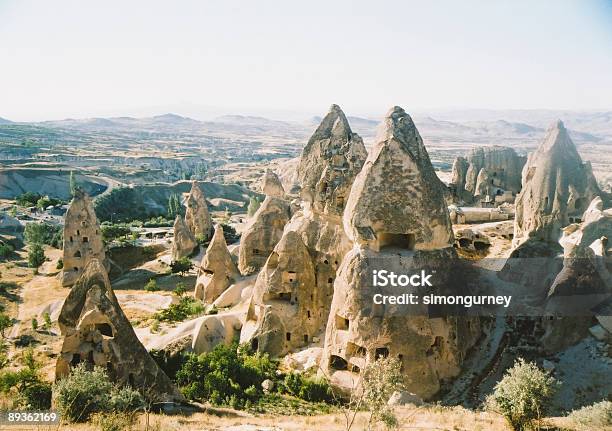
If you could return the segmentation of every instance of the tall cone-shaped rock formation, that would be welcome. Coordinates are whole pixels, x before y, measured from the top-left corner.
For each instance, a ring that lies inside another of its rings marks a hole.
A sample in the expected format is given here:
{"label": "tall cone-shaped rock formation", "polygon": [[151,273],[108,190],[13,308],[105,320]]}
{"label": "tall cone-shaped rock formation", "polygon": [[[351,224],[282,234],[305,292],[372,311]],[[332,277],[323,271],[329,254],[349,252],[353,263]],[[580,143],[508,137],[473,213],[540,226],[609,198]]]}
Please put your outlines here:
{"label": "tall cone-shaped rock formation", "polygon": [[77,281],[86,266],[91,260],[96,259],[106,265],[104,246],[98,222],[91,199],[84,191],[77,189],[66,214],[63,237],[63,260],[64,268],[62,274],[62,286],[71,286]]}
{"label": "tall cone-shaped rock formation", "polygon": [[285,233],[270,255],[258,276],[248,313],[241,335],[241,342],[249,341],[254,349],[265,351],[276,357],[280,356],[293,349],[305,346],[320,329],[327,316],[323,314],[322,303],[326,300],[316,287],[315,270],[310,254],[297,232],[290,231]]}
{"label": "tall cone-shaped rock formation", "polygon": [[129,321],[123,312],[116,298],[103,265],[96,259],[91,259],[79,279],[66,298],[58,319],[58,323],[64,340],[56,365],[56,379],[60,379],[70,373],[71,368],[81,363],[85,363],[87,367],[101,366],[107,371],[112,380],[146,392],[162,401],[184,401],[183,397],[163,371],[158,366],[138,339]]}
{"label": "tall cone-shaped rock formation", "polygon": [[268,169],[267,169],[262,178],[261,182],[261,186],[262,192],[267,196],[271,196],[281,198],[285,197],[285,191],[281,182],[277,174]]}
{"label": "tall cone-shaped rock formation", "polygon": [[285,200],[271,196],[267,196],[255,214],[242,235],[239,250],[239,259],[238,268],[243,275],[249,275],[259,270],[264,264],[277,243],[281,239],[284,227],[290,218],[290,206]]}
{"label": "tall cone-shaped rock formation", "polygon": [[522,190],[516,201],[516,208],[514,241],[516,247],[531,238],[555,243],[559,240],[562,228],[579,219],[593,198],[600,193],[589,162],[583,163],[577,150],[562,122],[557,120],[548,130],[545,138],[536,151],[530,154],[522,173]]}
{"label": "tall cone-shaped rock formation", "polygon": [[198,238],[200,237],[205,241],[210,239],[213,233],[213,222],[210,214],[208,210],[206,199],[200,185],[195,181],[193,181],[191,190],[186,201],[185,223],[194,237]]}
{"label": "tall cone-shaped rock formation", "polygon": [[365,366],[378,357],[390,355],[400,360],[409,390],[425,398],[433,396],[440,388],[440,381],[458,375],[464,354],[476,341],[480,332],[478,320],[441,315],[435,318],[429,316],[427,309],[409,316],[402,314],[401,307],[373,303],[373,296],[383,290],[371,283],[373,270],[383,269],[401,274],[409,274],[427,266],[431,272],[436,271],[435,286],[448,286],[453,276],[452,265],[456,257],[450,220],[444,199],[443,186],[436,176],[420,136],[410,116],[401,107],[393,107],[385,118],[382,131],[362,170],[354,181],[344,214],[344,226],[354,245],[343,260],[334,287],[333,299],[327,325],[321,366],[332,377],[332,384],[349,389],[354,385]]}
{"label": "tall cone-shaped rock formation", "polygon": [[177,214],[173,227],[174,236],[173,234],[172,260],[175,261],[180,259],[189,256],[197,246],[197,241],[182,217]]}
{"label": "tall cone-shaped rock formation", "polygon": [[198,273],[194,296],[206,303],[212,303],[238,278],[239,274],[237,267],[233,261],[224,238],[223,229],[221,225],[215,225],[215,232],[203,258]]}
{"label": "tall cone-shaped rock formation", "polygon": [[350,190],[352,180],[361,169],[367,153],[361,137],[352,131],[344,113],[338,105],[332,105],[328,113],[323,119],[303,150],[297,172],[299,181],[301,185],[301,195],[305,201],[311,203],[314,209],[322,213],[341,216]]}

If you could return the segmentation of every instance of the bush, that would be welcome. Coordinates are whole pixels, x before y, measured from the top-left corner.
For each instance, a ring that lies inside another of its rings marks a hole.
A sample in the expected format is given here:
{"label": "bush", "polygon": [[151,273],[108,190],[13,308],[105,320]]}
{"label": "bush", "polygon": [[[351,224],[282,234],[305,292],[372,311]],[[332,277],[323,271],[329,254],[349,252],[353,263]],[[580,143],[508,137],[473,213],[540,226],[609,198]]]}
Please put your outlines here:
{"label": "bush", "polygon": [[145,284],[144,289],[149,292],[154,292],[159,290],[156,280],[153,278],[152,278]]}
{"label": "bush", "polygon": [[7,394],[12,393],[12,398],[15,404],[14,407],[18,407],[24,409],[30,409],[45,410],[51,408],[51,385],[41,380],[38,372],[39,368],[39,364],[34,359],[33,351],[29,349],[24,352],[23,358],[23,362],[25,366],[17,371],[7,371],[0,374],[0,392]]}
{"label": "bush", "polygon": [[103,224],[101,227],[102,238],[104,243],[108,243],[120,238],[125,238],[130,235],[131,231],[130,227],[124,224]]}
{"label": "bush", "polygon": [[90,371],[85,368],[83,363],[72,369],[71,374],[54,383],[53,392],[54,403],[62,417],[70,422],[81,422],[86,421],[95,413],[126,413],[133,412],[143,406],[144,402],[143,397],[136,391],[128,387],[120,387],[112,383],[103,368],[96,367]]}
{"label": "bush", "polygon": [[43,196],[37,193],[32,192],[28,191],[16,197],[16,203],[21,206],[27,207],[34,206],[37,204],[38,200],[42,198]]}
{"label": "bush", "polygon": [[94,416],[92,422],[102,431],[123,431],[130,430],[133,425],[135,421],[134,415],[129,413],[99,413]]}
{"label": "bush", "polygon": [[175,295],[179,296],[179,297],[184,295],[185,294],[187,290],[183,282],[178,282],[173,292]]}
{"label": "bush", "polygon": [[179,302],[172,304],[168,307],[157,312],[153,317],[155,319],[160,321],[173,322],[182,321],[192,316],[202,314],[205,310],[204,305],[198,300],[189,296],[185,296],[180,298]]}
{"label": "bush", "polygon": [[51,246],[60,249],[63,247],[63,231],[61,226],[54,225],[47,223],[37,223],[34,222],[26,224],[24,231],[24,239],[26,243],[30,245],[35,244],[42,244]]}
{"label": "bush", "polygon": [[63,259],[60,258],[57,263],[56,265],[56,269],[59,269],[57,270],[63,269]]}
{"label": "bush", "polygon": [[538,368],[535,364],[519,358],[512,368],[508,370],[500,382],[496,385],[493,393],[489,397],[486,402],[489,407],[500,412],[515,430],[521,431],[529,428],[535,420],[539,420],[545,413],[550,400],[555,392],[557,384],[556,380]]}
{"label": "bush", "polygon": [[43,247],[38,243],[34,243],[36,244],[31,244],[28,253],[28,266],[32,268],[37,268],[45,262],[45,257]]}
{"label": "bush", "polygon": [[6,330],[7,329],[13,326],[13,321],[6,313],[2,312],[0,312],[0,334],[4,339]]}
{"label": "bush", "polygon": [[171,266],[170,264],[172,274],[173,273],[180,273],[182,276],[186,272],[193,268],[193,264],[189,258],[187,257],[183,257],[176,261],[171,262]]}
{"label": "bush", "polygon": [[580,425],[591,427],[606,427],[612,425],[612,402],[605,400],[574,411],[568,416],[572,421]]}
{"label": "bush", "polygon": [[227,244],[232,244],[238,241],[239,240],[241,235],[236,232],[235,228],[230,225],[226,224],[222,224],[223,231],[225,240]]}
{"label": "bush", "polygon": [[193,400],[208,400],[214,405],[229,405],[235,408],[243,408],[246,404],[255,401],[262,395],[261,384],[264,380],[274,378],[275,366],[265,354],[253,354],[246,349],[234,344],[230,346],[218,345],[210,352],[199,355],[191,354],[176,375],[177,381],[186,397]]}
{"label": "bush", "polygon": [[297,373],[290,373],[285,376],[282,387],[287,393],[307,401],[316,402],[333,402],[333,396],[331,388],[326,380],[309,378]]}
{"label": "bush", "polygon": [[0,241],[0,259],[4,259],[8,258],[13,250],[13,247],[9,244]]}

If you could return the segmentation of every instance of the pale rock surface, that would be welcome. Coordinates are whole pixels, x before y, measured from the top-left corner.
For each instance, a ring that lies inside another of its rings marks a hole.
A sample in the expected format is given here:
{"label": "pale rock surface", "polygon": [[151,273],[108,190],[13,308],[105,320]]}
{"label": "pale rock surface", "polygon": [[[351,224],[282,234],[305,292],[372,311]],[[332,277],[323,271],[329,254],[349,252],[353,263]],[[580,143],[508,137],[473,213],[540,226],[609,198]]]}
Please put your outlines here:
{"label": "pale rock surface", "polygon": [[516,201],[516,209],[514,243],[515,247],[519,246],[532,238],[554,243],[558,241],[561,235],[561,229],[580,217],[594,197],[600,193],[589,162],[583,163],[569,135],[562,122],[558,121],[548,129],[546,137],[535,152],[530,153],[526,164],[522,172],[522,190]]}
{"label": "pale rock surface", "polygon": [[525,162],[525,157],[518,156],[512,148],[500,146],[488,146],[472,149],[465,158],[458,156],[453,164],[453,172],[451,182],[454,186],[459,197],[469,200],[478,194],[478,176],[481,170],[485,169],[490,176],[490,184],[495,191],[500,190],[507,191],[517,194],[521,189],[521,172]]}
{"label": "pale rock surface", "polygon": [[285,200],[270,196],[268,195],[255,214],[242,235],[240,242],[238,268],[243,275],[249,275],[259,270],[264,264],[272,251],[282,236],[284,227],[290,218],[290,209],[289,205]]}
{"label": "pale rock surface", "polygon": [[422,399],[413,393],[405,391],[395,391],[391,396],[388,401],[388,405],[393,406],[398,406],[410,404],[420,408],[424,403]]}
{"label": "pale rock surface", "polygon": [[213,222],[209,212],[205,196],[199,184],[195,181],[193,181],[191,190],[186,200],[186,204],[185,223],[193,236],[197,238],[201,237],[205,241],[209,240],[213,233]]}
{"label": "pale rock surface", "polygon": [[213,238],[209,244],[198,270],[198,274],[194,294],[195,298],[199,299],[208,304],[213,303],[239,276],[239,272],[230,254],[225,240],[222,226],[218,224],[215,226]]}
{"label": "pale rock surface", "polygon": [[78,280],[87,264],[94,259],[98,260],[108,269],[100,228],[91,199],[83,190],[77,189],[68,209],[65,217],[63,237],[63,269],[61,278],[62,286],[67,287],[71,286]]}
{"label": "pale rock surface", "polygon": [[453,242],[452,228],[447,207],[444,201],[444,186],[436,175],[422,140],[410,116],[401,107],[394,107],[388,113],[374,147],[369,155],[363,168],[356,178],[349,197],[344,215],[344,228],[351,240],[360,244],[366,244],[375,251],[386,246],[393,246],[395,242],[403,243],[407,247],[422,250],[431,250],[451,246]]}
{"label": "pale rock surface", "polygon": [[306,349],[293,353],[287,355],[283,358],[282,363],[283,368],[294,371],[307,371],[314,368],[316,369],[319,365],[323,349],[320,347],[311,347]]}
{"label": "pale rock surface", "polygon": [[276,246],[258,276],[254,287],[252,299],[241,336],[241,342],[249,342],[254,350],[260,350],[268,353],[274,357],[279,357],[290,351],[307,345],[321,328],[327,318],[321,305],[328,298],[320,297],[316,284],[314,265],[308,250],[296,232],[288,230]]}
{"label": "pale rock surface", "polygon": [[367,154],[362,138],[352,131],[345,115],[338,105],[332,105],[328,113],[323,119],[303,150],[297,172],[298,180],[301,186],[301,195],[304,201],[311,203],[316,211],[326,214],[341,216],[349,193],[353,178],[361,169]]}
{"label": "pale rock surface", "polygon": [[262,183],[261,185],[262,193],[267,196],[271,196],[279,198],[283,198],[285,195],[285,191],[281,182],[277,174],[268,169],[264,174],[261,181]]}
{"label": "pale rock surface", "polygon": [[173,233],[172,260],[176,261],[191,254],[198,245],[197,241],[181,216],[177,214],[173,227]]}
{"label": "pale rock surface", "polygon": [[490,182],[491,180],[488,171],[483,167],[478,174],[476,185],[474,193],[475,197],[483,198],[490,195],[491,190],[490,189]]}
{"label": "pale rock surface", "polygon": [[424,398],[430,398],[439,390],[441,381],[458,375],[464,355],[480,336],[480,325],[478,319],[449,317],[429,318],[426,312],[409,316],[397,314],[399,306],[373,304],[373,294],[380,293],[380,287],[374,287],[370,282],[372,271],[381,268],[401,274],[405,274],[427,265],[440,275],[436,286],[448,286],[452,278],[452,263],[457,257],[452,245],[454,240],[442,184],[437,178],[422,140],[411,119],[402,108],[394,107],[388,113],[377,141],[364,166],[353,185],[344,215],[344,227],[354,245],[342,261],[334,287],[334,295],[328,320],[321,366],[331,377],[333,384],[346,390],[357,381],[361,371],[379,355],[388,355],[400,359],[408,390]]}
{"label": "pale rock surface", "polygon": [[61,333],[64,339],[56,365],[56,380],[65,377],[76,364],[83,363],[90,367],[99,366],[107,370],[114,381],[140,389],[145,389],[162,400],[171,401],[184,401],[183,396],[151,357],[138,339],[131,324],[120,307],[109,281],[105,268],[97,259],[93,259],[87,265],[83,273],[70,292],[63,305],[58,321]]}

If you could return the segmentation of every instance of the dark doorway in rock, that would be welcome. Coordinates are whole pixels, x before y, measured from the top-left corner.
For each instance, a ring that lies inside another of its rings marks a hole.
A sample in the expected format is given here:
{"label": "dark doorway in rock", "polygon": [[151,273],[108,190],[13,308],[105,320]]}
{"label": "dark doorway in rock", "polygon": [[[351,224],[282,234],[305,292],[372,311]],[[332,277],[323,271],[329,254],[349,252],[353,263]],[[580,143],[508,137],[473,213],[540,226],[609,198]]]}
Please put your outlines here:
{"label": "dark doorway in rock", "polygon": [[375,358],[385,358],[389,356],[389,349],[386,347],[380,347],[375,349]]}
{"label": "dark doorway in rock", "polygon": [[348,364],[346,360],[339,356],[333,355],[331,355],[329,364],[332,369],[341,371],[343,370],[347,370],[348,368]]}
{"label": "dark doorway in rock", "polygon": [[111,325],[107,323],[101,323],[95,325],[96,329],[103,335],[110,337],[114,337],[113,332]]}
{"label": "dark doorway in rock", "polygon": [[479,251],[486,250],[489,246],[490,245],[486,243],[481,241],[476,241],[472,244],[474,244],[474,248]]}
{"label": "dark doorway in rock", "polygon": [[286,334],[286,341],[291,341],[291,334],[292,333],[288,332]]}
{"label": "dark doorway in rock", "polygon": [[251,341],[251,349],[256,352],[258,349],[258,340],[257,338],[253,338]]}
{"label": "dark doorway in rock", "polygon": [[414,250],[415,244],[415,235],[411,233],[405,234],[399,234],[383,232],[377,233],[379,249],[381,250],[391,248],[398,248],[408,250]]}

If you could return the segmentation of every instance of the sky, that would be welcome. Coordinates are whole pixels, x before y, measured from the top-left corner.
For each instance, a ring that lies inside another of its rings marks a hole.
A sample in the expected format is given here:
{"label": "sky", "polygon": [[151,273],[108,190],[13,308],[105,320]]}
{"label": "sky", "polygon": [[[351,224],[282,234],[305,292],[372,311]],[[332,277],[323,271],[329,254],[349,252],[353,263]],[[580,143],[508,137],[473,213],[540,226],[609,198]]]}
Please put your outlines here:
{"label": "sky", "polygon": [[227,113],[284,118],[324,114],[332,103],[339,104],[348,115],[379,117],[391,106],[399,105],[411,111],[453,108],[612,110],[612,0],[426,0],[356,0],[158,1],[0,0],[0,117],[20,121],[123,115],[143,116],[172,112],[204,120]]}

